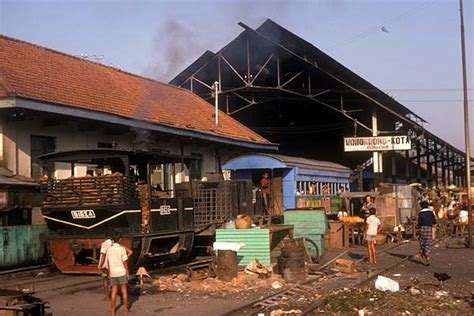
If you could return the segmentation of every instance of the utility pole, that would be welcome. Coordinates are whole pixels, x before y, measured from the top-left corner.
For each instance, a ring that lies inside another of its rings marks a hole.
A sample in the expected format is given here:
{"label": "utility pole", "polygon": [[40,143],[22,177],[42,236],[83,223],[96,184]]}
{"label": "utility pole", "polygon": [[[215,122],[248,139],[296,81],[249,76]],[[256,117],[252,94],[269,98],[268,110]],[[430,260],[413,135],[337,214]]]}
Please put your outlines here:
{"label": "utility pole", "polygon": [[466,58],[465,49],[464,19],[463,16],[463,0],[459,0],[460,12],[461,45],[462,60],[463,82],[464,108],[464,116],[465,138],[465,155],[466,164],[465,162],[466,174],[466,181],[468,201],[468,247],[473,247],[472,234],[472,223],[471,182],[471,174],[470,151],[470,137],[469,124],[468,103],[467,80]]}
{"label": "utility pole", "polygon": [[218,125],[219,123],[218,115],[219,109],[218,103],[219,99],[219,82],[217,81],[215,81],[213,85],[215,89],[215,93],[214,91],[215,97],[215,125]]}
{"label": "utility pole", "polygon": [[[374,187],[380,186],[379,185],[382,181],[383,183],[383,167],[382,152],[373,151],[373,161],[374,183]],[[378,123],[377,114],[374,109],[372,113],[372,136],[376,137],[377,135],[378,137]]]}

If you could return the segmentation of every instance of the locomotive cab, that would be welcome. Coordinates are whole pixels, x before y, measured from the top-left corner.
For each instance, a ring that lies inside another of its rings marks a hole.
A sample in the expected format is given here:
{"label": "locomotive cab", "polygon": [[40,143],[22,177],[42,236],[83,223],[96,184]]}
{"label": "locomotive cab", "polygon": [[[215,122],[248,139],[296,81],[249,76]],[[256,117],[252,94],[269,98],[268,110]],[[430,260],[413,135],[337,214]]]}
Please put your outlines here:
{"label": "locomotive cab", "polygon": [[[134,252],[128,261],[130,270],[134,270],[141,266],[152,267],[166,262],[180,260],[189,255],[194,240],[192,185],[177,190],[175,179],[176,166],[190,165],[196,158],[162,153],[127,151],[111,149],[93,149],[53,153],[41,156],[45,172],[40,181],[42,194],[42,214],[48,226],[49,232],[48,240],[53,261],[63,273],[98,273],[97,265],[100,255],[101,242],[105,239],[107,231],[113,229],[122,233],[122,243]],[[57,166],[61,166],[64,174],[64,166],[69,166],[71,176],[60,179],[61,170]]]}

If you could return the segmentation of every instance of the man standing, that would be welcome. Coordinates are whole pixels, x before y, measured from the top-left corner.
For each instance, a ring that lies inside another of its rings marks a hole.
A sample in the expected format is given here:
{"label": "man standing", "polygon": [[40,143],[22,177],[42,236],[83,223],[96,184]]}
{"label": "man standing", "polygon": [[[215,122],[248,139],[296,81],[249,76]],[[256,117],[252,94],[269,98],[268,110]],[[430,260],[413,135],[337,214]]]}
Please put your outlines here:
{"label": "man standing", "polygon": [[128,258],[126,250],[121,244],[120,246],[121,234],[117,232],[113,237],[113,242],[112,246],[108,250],[106,256],[106,263],[108,268],[110,285],[112,286],[111,293],[111,315],[114,316],[115,314],[115,306],[118,288],[120,286],[123,302],[123,314],[126,315],[128,314],[128,304],[127,285],[129,277],[128,263],[127,260]]}
{"label": "man standing", "polygon": [[269,174],[268,172],[264,172],[261,180],[260,183],[262,195],[264,207],[264,212],[267,216],[269,214],[270,194],[270,183]]}
{"label": "man standing", "polygon": [[112,243],[113,230],[109,229],[106,232],[106,240],[104,240],[101,244],[100,257],[98,267],[99,271],[101,274],[103,280],[103,284],[105,297],[105,301],[109,301],[110,300],[108,276],[108,273],[105,260],[106,254],[113,242]]}
{"label": "man standing", "polygon": [[419,239],[420,245],[420,250],[421,256],[417,255],[418,258],[421,259],[421,262],[426,265],[430,265],[431,261],[432,248],[434,243],[433,234],[433,227],[436,223],[436,218],[433,212],[429,207],[428,201],[421,201],[420,204],[421,209],[418,214],[418,225],[420,228],[420,235]]}
{"label": "man standing", "polygon": [[369,263],[373,266],[376,264],[376,258],[375,241],[377,235],[383,227],[383,225],[379,219],[376,215],[376,207],[371,207],[369,211],[370,214],[367,219],[366,222],[365,238],[367,242]]}

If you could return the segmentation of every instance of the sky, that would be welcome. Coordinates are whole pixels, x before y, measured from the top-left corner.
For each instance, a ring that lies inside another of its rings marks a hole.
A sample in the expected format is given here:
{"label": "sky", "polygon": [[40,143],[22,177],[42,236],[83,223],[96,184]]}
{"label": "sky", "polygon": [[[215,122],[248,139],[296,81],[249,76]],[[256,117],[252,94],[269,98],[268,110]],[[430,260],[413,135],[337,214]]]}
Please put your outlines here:
{"label": "sky", "polygon": [[[141,75],[167,82],[192,62],[206,50],[217,51],[244,30],[236,24],[240,21],[256,29],[265,19],[270,18],[313,44],[350,69],[390,95],[429,122],[425,128],[464,151],[463,99],[462,84],[459,0],[277,0],[214,0],[166,0],[160,1],[126,0],[12,0],[0,0],[0,33],[77,56],[86,53],[89,59]],[[469,94],[470,128],[474,132],[474,63],[472,59],[474,50],[474,0],[464,0],[464,10]],[[471,132],[471,147],[474,143],[474,138]]]}

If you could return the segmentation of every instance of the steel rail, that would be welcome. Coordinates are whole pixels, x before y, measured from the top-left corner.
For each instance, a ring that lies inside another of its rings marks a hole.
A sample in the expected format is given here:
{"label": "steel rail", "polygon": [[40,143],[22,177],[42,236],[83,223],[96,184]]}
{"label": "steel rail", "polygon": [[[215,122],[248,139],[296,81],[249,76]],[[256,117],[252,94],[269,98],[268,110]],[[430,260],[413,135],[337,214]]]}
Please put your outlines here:
{"label": "steel rail", "polygon": [[[410,255],[408,255],[404,258],[376,273],[367,276],[367,277],[351,286],[353,288],[358,288],[374,278],[395,268],[401,264],[405,262],[414,256],[419,253],[418,251]],[[320,300],[319,302],[313,305],[306,309],[300,314],[301,316],[305,315],[309,315],[311,313],[316,309],[321,306],[322,302]],[[432,246],[438,245],[441,242],[447,239],[450,236],[445,236],[441,238]],[[395,248],[397,247],[392,247],[394,248],[390,248],[385,251],[380,253],[381,254],[385,253],[390,250]]]}
{"label": "steel rail", "polygon": [[[278,291],[263,297],[254,300],[229,311],[222,315],[226,316],[239,315],[248,310],[252,310],[258,308],[256,305],[257,304],[278,296],[284,293],[301,286],[309,285],[319,280],[321,277],[315,277],[300,283],[290,286]],[[344,251],[328,262],[328,263],[324,264],[315,271],[320,271],[325,268],[336,259],[347,253],[347,251]],[[397,248],[408,243],[399,243],[384,250],[378,253],[378,256],[382,255],[393,249]],[[313,310],[320,306],[313,305],[314,309]],[[364,260],[361,259],[357,261]]]}
{"label": "steel rail", "polygon": [[38,265],[20,268],[13,269],[9,270],[0,271],[0,276],[12,274],[22,272],[32,271],[35,270],[47,268],[52,266],[52,263],[47,263],[49,264]]}

